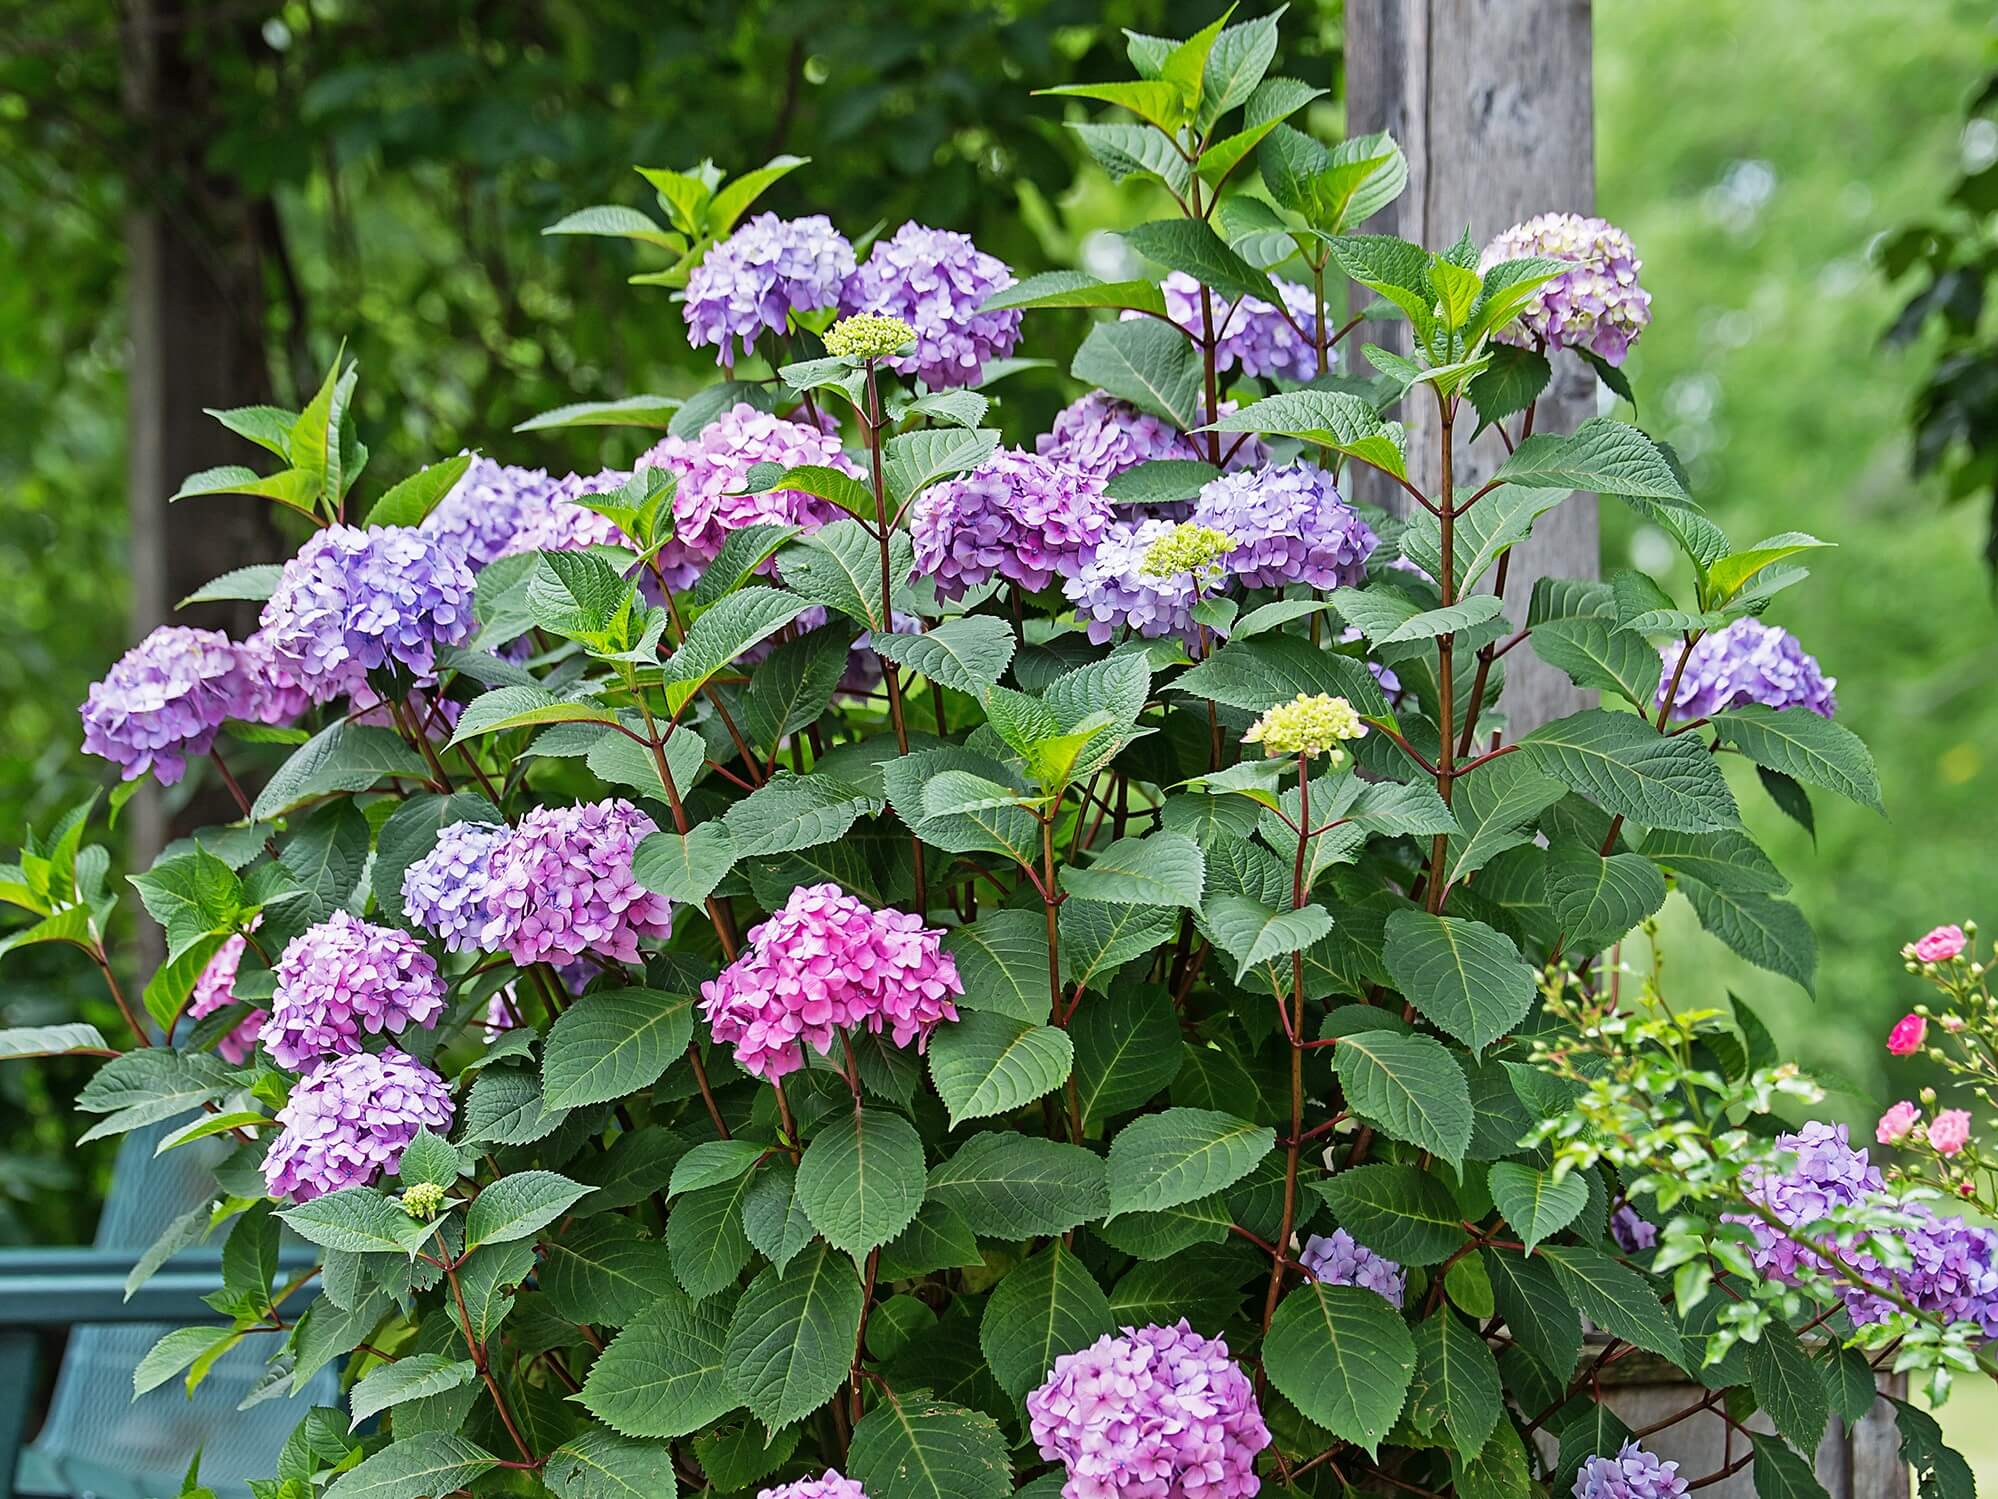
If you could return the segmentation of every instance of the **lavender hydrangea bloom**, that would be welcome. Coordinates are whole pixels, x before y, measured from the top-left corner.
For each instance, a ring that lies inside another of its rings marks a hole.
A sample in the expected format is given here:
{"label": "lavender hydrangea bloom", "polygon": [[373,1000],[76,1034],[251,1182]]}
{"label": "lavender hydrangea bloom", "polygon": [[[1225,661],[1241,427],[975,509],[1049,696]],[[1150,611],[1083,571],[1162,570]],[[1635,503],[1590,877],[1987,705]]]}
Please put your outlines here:
{"label": "lavender hydrangea bloom", "polygon": [[464,475],[422,521],[422,529],[456,542],[475,571],[514,551],[533,549],[515,545],[520,534],[541,524],[554,500],[560,481],[552,479],[545,470],[506,466],[476,455]]}
{"label": "lavender hydrangea bloom", "polygon": [[408,918],[442,940],[448,951],[473,950],[484,922],[494,852],[510,835],[507,827],[460,820],[441,829],[431,850],[406,868],[400,892]]}
{"label": "lavender hydrangea bloom", "polygon": [[[1233,304],[1216,294],[1211,295],[1212,320],[1219,337],[1216,352],[1217,369],[1224,372],[1240,367],[1245,376],[1306,381],[1319,374],[1315,344],[1317,322],[1313,292],[1307,287],[1278,279],[1274,280],[1283,308],[1250,295]],[[1198,340],[1203,332],[1200,282],[1189,273],[1173,270],[1162,283],[1168,318]],[[1125,320],[1145,315],[1127,311]],[[1328,350],[1328,368],[1334,363]]]}
{"label": "lavender hydrangea bloom", "polygon": [[828,1054],[839,1031],[887,1032],[896,1046],[924,1049],[930,1032],[943,1020],[957,1020],[954,997],[964,992],[953,957],[941,950],[941,930],[925,928],[918,915],[891,910],[875,911],[831,882],[795,888],[785,906],[751,931],[747,948],[716,979],[702,984],[702,1010],[718,1043],[734,1045],[736,1062],[751,1074],[774,1080],[805,1065],[801,1042],[809,1042],[820,1055]]}
{"label": "lavender hydrangea bloom", "polygon": [[1529,346],[1539,338],[1554,348],[1586,348],[1610,364],[1619,366],[1650,320],[1650,296],[1638,284],[1639,261],[1628,234],[1603,219],[1567,213],[1545,213],[1507,229],[1487,245],[1480,258],[1481,274],[1500,262],[1544,256],[1574,263],[1574,268],[1539,286],[1504,339]]}
{"label": "lavender hydrangea bloom", "polygon": [[247,717],[256,722],[289,727],[311,706],[311,699],[296,671],[278,654],[268,630],[258,629],[236,646],[244,671],[254,686],[254,697]]}
{"label": "lavender hydrangea bloom", "polygon": [[271,1196],[300,1203],[350,1186],[366,1185],[398,1168],[403,1152],[420,1128],[446,1133],[455,1114],[449,1087],[436,1073],[397,1048],[387,1047],[378,1055],[361,1052],[335,1059],[316,1069],[293,1089],[287,1105],[276,1116],[282,1128],[266,1154],[262,1167]]}
{"label": "lavender hydrangea bloom", "polygon": [[1123,627],[1146,639],[1174,634],[1191,642],[1198,635],[1191,611],[1201,597],[1219,591],[1216,577],[1199,584],[1190,571],[1150,577],[1141,567],[1152,544],[1175,531],[1175,522],[1152,518],[1138,523],[1112,522],[1080,571],[1064,583],[1064,593],[1074,602],[1092,643],[1105,644]]}
{"label": "lavender hydrangea bloom", "polygon": [[632,478],[631,471],[606,469],[588,477],[572,473],[551,484],[545,500],[523,511],[522,521],[511,540],[500,549],[502,557],[535,551],[577,551],[592,546],[620,546],[628,543],[612,519],[574,501],[580,496],[614,493]]}
{"label": "lavender hydrangea bloom", "polygon": [[173,785],[183,776],[187,758],[206,755],[225,719],[255,717],[262,698],[236,647],[221,632],[163,625],[126,653],[103,679],[91,686],[80,709],[84,731],[83,748],[120,766],[122,780],[136,780],[151,770],[162,785]]}
{"label": "lavender hydrangea bloom", "polygon": [[326,1057],[360,1052],[362,1034],[400,1033],[408,1024],[433,1027],[444,1006],[445,986],[434,961],[410,934],[365,922],[344,911],[337,912],[292,940],[279,959],[271,1011],[260,1032],[261,1041],[279,1066],[294,1070]]}
{"label": "lavender hydrangea bloom", "polygon": [[1298,462],[1280,468],[1226,474],[1204,486],[1196,500],[1192,520],[1226,533],[1237,544],[1229,559],[1230,570],[1248,587],[1276,587],[1302,582],[1324,590],[1359,584],[1364,578],[1366,561],[1378,540],[1359,514],[1339,496],[1332,477],[1322,469]]}
{"label": "lavender hydrangea bloom", "polygon": [[732,367],[737,342],[745,359],[762,331],[785,333],[792,313],[835,307],[857,266],[851,244],[823,214],[786,221],[767,211],[752,218],[710,251],[689,276],[683,310],[691,346],[718,346],[718,364]]}
{"label": "lavender hydrangea bloom", "polygon": [[[247,943],[243,935],[235,934],[228,938],[195,979],[188,1016],[197,1020],[235,1003],[233,988]],[[250,1011],[217,1042],[216,1051],[225,1060],[236,1066],[247,1062],[254,1050],[260,1028],[269,1013],[258,1007]]]}
{"label": "lavender hydrangea bloom", "polygon": [[820,1477],[799,1479],[789,1483],[764,1489],[759,1492],[757,1499],[868,1499],[862,1485],[829,1468]]}
{"label": "lavender hydrangea bloom", "polygon": [[[1097,389],[1072,402],[1057,415],[1048,432],[1036,438],[1036,452],[1106,480],[1142,463],[1168,459],[1206,461],[1208,454],[1204,444],[1161,419]],[[1255,468],[1266,461],[1266,451],[1258,438],[1249,435],[1225,465],[1230,468]],[[1233,413],[1235,402],[1220,402],[1221,415]]]}
{"label": "lavender hydrangea bloom", "polygon": [[1052,459],[1003,448],[970,473],[925,489],[910,507],[910,527],[918,573],[935,578],[940,596],[954,598],[998,574],[1034,591],[1046,588],[1056,576],[1075,576],[1104,535],[1114,516],[1102,480]]}
{"label": "lavender hydrangea bloom", "polygon": [[1171,1326],[1126,1327],[1076,1352],[1058,1357],[1046,1381],[1026,1397],[1030,1434],[1041,1456],[1065,1468],[1064,1499],[1248,1499],[1260,1490],[1254,1457],[1272,1441],[1249,1380],[1233,1360],[1223,1338],[1204,1339],[1183,1319]]}
{"label": "lavender hydrangea bloom", "polygon": [[638,940],[671,935],[670,902],[638,885],[631,872],[636,845],[657,829],[652,819],[621,798],[565,807],[542,807],[531,810],[492,852],[479,945],[488,950],[506,950],[516,963],[559,962],[589,953],[620,963],[638,960]]}
{"label": "lavender hydrangea bloom", "polygon": [[1572,1490],[1573,1499],[1679,1499],[1688,1492],[1688,1483],[1677,1475],[1677,1462],[1662,1462],[1631,1439],[1624,1443],[1615,1457],[1592,1456],[1581,1465]]}
{"label": "lavender hydrangea bloom", "polygon": [[982,313],[978,310],[988,298],[1016,281],[1003,262],[978,250],[965,234],[928,228],[910,220],[890,239],[878,243],[848,282],[841,303],[843,313],[870,313],[898,318],[916,331],[916,344],[909,353],[883,361],[899,373],[915,375],[932,389],[979,384],[986,362],[1009,355],[1017,342],[1023,315],[1017,309]]}
{"label": "lavender hydrangea bloom", "polygon": [[1328,1284],[1356,1286],[1373,1291],[1398,1309],[1403,1305],[1407,1275],[1401,1265],[1360,1244],[1342,1227],[1329,1236],[1313,1235],[1306,1241],[1299,1260],[1315,1279]]}
{"label": "lavender hydrangea bloom", "polygon": [[[1673,698],[1672,719],[1693,719],[1753,703],[1777,709],[1801,706],[1827,719],[1836,713],[1835,678],[1825,676],[1817,661],[1786,631],[1746,616],[1700,639],[1692,648]],[[1661,647],[1662,671],[1656,701],[1662,707],[1686,648],[1681,641]]]}
{"label": "lavender hydrangea bloom", "polygon": [[457,543],[418,528],[335,526],[319,531],[284,567],[277,589],[262,611],[262,623],[277,662],[292,672],[312,700],[322,702],[364,686],[367,673],[385,666],[398,666],[422,682],[433,674],[438,649],[462,643],[474,632],[474,576]]}
{"label": "lavender hydrangea bloom", "polygon": [[1611,1216],[1609,1224],[1610,1233],[1617,1244],[1627,1255],[1649,1250],[1657,1244],[1658,1228],[1640,1216],[1628,1203],[1619,1204]]}
{"label": "lavender hydrangea bloom", "polygon": [[[1867,1152],[1850,1148],[1846,1127],[1812,1120],[1796,1132],[1778,1136],[1776,1146],[1794,1157],[1794,1166],[1782,1171],[1754,1164],[1742,1172],[1743,1192],[1793,1227],[1803,1227],[1878,1197],[1885,1187],[1881,1173],[1869,1163]],[[1745,1223],[1754,1234],[1758,1245],[1752,1256],[1759,1272],[1778,1278],[1794,1279],[1800,1264],[1817,1257],[1753,1216],[1742,1215],[1728,1220]]]}

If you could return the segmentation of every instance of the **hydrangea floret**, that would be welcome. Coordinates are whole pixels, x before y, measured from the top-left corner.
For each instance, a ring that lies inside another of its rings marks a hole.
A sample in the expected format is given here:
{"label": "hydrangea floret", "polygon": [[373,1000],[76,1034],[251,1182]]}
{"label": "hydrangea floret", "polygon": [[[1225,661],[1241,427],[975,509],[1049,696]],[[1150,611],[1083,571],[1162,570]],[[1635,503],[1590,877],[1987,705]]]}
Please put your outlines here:
{"label": "hydrangea floret", "polygon": [[338,911],[288,942],[276,966],[276,989],[259,1038],[279,1066],[296,1069],[326,1057],[359,1052],[365,1037],[401,1033],[407,1026],[432,1027],[444,1008],[445,986],[434,959],[407,933],[358,919],[345,911]]}
{"label": "hydrangea floret", "polygon": [[1016,281],[1003,262],[977,249],[967,234],[925,227],[910,220],[891,237],[876,244],[847,283],[840,306],[847,315],[868,314],[893,319],[913,329],[915,348],[886,360],[891,369],[916,377],[932,389],[977,385],[986,365],[1013,352],[1023,319],[1019,310],[982,311],[985,300]]}
{"label": "hydrangea floret", "polygon": [[271,1196],[298,1204],[351,1187],[366,1186],[396,1171],[405,1149],[421,1129],[445,1134],[456,1114],[450,1088],[436,1072],[392,1045],[379,1052],[358,1052],[329,1060],[307,1072],[275,1117],[281,1128],[264,1157],[262,1169]]}
{"label": "hydrangea floret", "polygon": [[134,780],[150,772],[165,786],[180,781],[188,759],[208,754],[220,729],[228,718],[259,718],[260,691],[237,648],[221,632],[162,625],[121,658],[104,680],[92,685],[81,709],[85,750],[118,764],[122,780]]}
{"label": "hydrangea floret", "polygon": [[827,352],[837,357],[862,361],[883,359],[895,354],[917,339],[915,329],[899,318],[870,313],[860,313],[839,319],[827,331],[824,341]]}
{"label": "hydrangea floret", "polygon": [[837,306],[856,267],[852,245],[822,214],[787,221],[767,211],[752,218],[708,252],[688,278],[683,310],[691,346],[717,346],[719,364],[732,368],[738,353],[747,359],[762,334],[787,335],[796,313],[818,311]]}
{"label": "hydrangea floret", "polygon": [[1628,234],[1603,219],[1570,213],[1545,213],[1513,226],[1496,237],[1483,251],[1479,269],[1488,270],[1501,262],[1543,257],[1572,263],[1575,268],[1558,275],[1536,289],[1509,340],[1516,342],[1542,341],[1549,348],[1585,349],[1613,366],[1623,364],[1630,348],[1650,322],[1651,297],[1638,283],[1639,260]]}
{"label": "hydrangea floret", "polygon": [[1689,720],[1752,704],[1778,709],[1801,707],[1828,719],[1835,715],[1835,679],[1825,675],[1816,660],[1786,631],[1748,616],[1701,638],[1689,648],[1680,642],[1662,648],[1662,675],[1655,705],[1663,708],[1670,693],[1672,719]]}
{"label": "hydrangea floret", "polygon": [[1377,536],[1355,510],[1341,498],[1331,475],[1315,466],[1297,463],[1280,468],[1227,473],[1200,489],[1191,518],[1196,524],[1219,531],[1233,539],[1230,567],[1246,587],[1275,588],[1301,583],[1327,590],[1361,583],[1367,559],[1377,547]]}
{"label": "hydrangea floret", "polygon": [[911,507],[910,525],[918,573],[935,579],[940,596],[955,598],[996,576],[1038,592],[1059,578],[1077,577],[1112,523],[1113,513],[1101,480],[1056,460],[1017,450],[1000,450],[969,474],[925,489]]}

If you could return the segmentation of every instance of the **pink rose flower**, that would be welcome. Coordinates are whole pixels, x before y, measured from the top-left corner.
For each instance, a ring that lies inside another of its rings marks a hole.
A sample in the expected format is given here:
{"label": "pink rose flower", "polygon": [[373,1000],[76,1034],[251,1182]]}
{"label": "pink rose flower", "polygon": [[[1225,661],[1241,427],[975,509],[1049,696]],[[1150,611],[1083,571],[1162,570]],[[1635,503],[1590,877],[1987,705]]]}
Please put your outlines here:
{"label": "pink rose flower", "polygon": [[1919,1108],[1911,1101],[1903,1100],[1895,1104],[1880,1117],[1876,1129],[1876,1140],[1883,1145],[1897,1145],[1907,1138],[1920,1118]]}
{"label": "pink rose flower", "polygon": [[1940,1112],[1928,1128],[1929,1143],[1943,1156],[1954,1156],[1962,1150],[1969,1138],[1971,1120],[1968,1112],[1960,1108]]}
{"label": "pink rose flower", "polygon": [[1961,927],[1952,924],[1937,927],[1911,945],[1913,956],[1922,963],[1936,963],[1951,960],[1963,952],[1967,939]]}
{"label": "pink rose flower", "polygon": [[1897,1022],[1891,1031],[1887,1041],[1887,1050],[1893,1056],[1908,1056],[1918,1051],[1923,1043],[1926,1031],[1926,1020],[1917,1014],[1910,1013]]}

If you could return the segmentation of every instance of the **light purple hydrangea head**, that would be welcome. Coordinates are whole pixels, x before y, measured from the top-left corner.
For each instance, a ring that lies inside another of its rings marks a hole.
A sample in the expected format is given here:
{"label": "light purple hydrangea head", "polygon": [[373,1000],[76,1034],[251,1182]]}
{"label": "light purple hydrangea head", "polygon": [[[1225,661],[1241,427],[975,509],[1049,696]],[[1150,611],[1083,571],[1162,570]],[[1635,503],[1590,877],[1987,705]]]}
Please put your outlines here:
{"label": "light purple hydrangea head", "polygon": [[412,1024],[433,1028],[444,1006],[445,985],[432,958],[410,934],[365,922],[342,910],[290,941],[278,961],[271,1011],[259,1035],[277,1065],[296,1070],[326,1057],[360,1052],[363,1035],[396,1034]]}
{"label": "light purple hydrangea head", "polygon": [[256,717],[262,696],[235,646],[220,632],[177,626],[157,627],[118,661],[104,679],[92,685],[80,710],[84,731],[83,748],[120,766],[122,779],[134,780],[151,771],[162,784],[172,785],[182,777],[187,759],[207,754],[225,719]]}
{"label": "light purple hydrangea head", "polygon": [[364,686],[368,671],[397,666],[421,682],[433,675],[438,649],[463,643],[474,632],[474,576],[460,547],[450,539],[414,527],[357,527],[338,525],[319,531],[284,567],[277,589],[262,611],[262,624],[277,662],[289,670],[313,701],[323,702]]}
{"label": "light purple hydrangea head", "polygon": [[1056,460],[1002,448],[969,474],[931,486],[920,493],[909,511],[917,572],[935,579],[940,596],[954,598],[998,574],[1036,592],[1057,578],[1075,576],[1103,537],[1114,516],[1102,480]]}
{"label": "light purple hydrangea head", "polygon": [[[1672,719],[1693,719],[1754,703],[1775,709],[1799,706],[1828,719],[1836,713],[1835,678],[1825,676],[1817,661],[1787,631],[1746,616],[1700,639],[1692,648],[1673,700]],[[1656,701],[1662,707],[1685,648],[1682,641],[1661,647],[1662,671]]]}
{"label": "light purple hydrangea head", "polygon": [[891,910],[876,911],[832,883],[794,888],[784,907],[750,931],[748,947],[714,980],[702,984],[702,1009],[717,1042],[734,1046],[737,1063],[753,1075],[774,1080],[805,1065],[802,1042],[827,1055],[840,1031],[886,1032],[897,1047],[925,1048],[929,1034],[941,1021],[958,1019],[954,999],[964,991],[953,957],[941,950],[941,930],[925,928],[917,915]]}
{"label": "light purple hydrangea head", "polygon": [[1315,1279],[1327,1284],[1353,1286],[1373,1291],[1398,1309],[1403,1305],[1407,1274],[1401,1265],[1358,1243],[1347,1230],[1340,1228],[1328,1236],[1314,1235],[1307,1240],[1300,1255],[1300,1261]]}
{"label": "light purple hydrangea head", "polygon": [[915,345],[908,353],[883,361],[899,373],[918,376],[931,389],[978,385],[987,362],[1010,355],[1017,342],[1023,314],[1018,310],[979,312],[984,301],[1016,280],[1003,262],[978,250],[967,234],[928,228],[910,220],[890,239],[878,242],[847,284],[841,309],[845,314],[869,313],[898,318],[916,331]]}
{"label": "light purple hydrangea head", "polygon": [[[1208,454],[1205,443],[1180,431],[1168,422],[1097,389],[1077,399],[1058,413],[1048,432],[1036,438],[1036,452],[1106,480],[1145,462],[1169,459],[1206,461]],[[1266,452],[1259,439],[1251,436],[1244,440],[1226,465],[1230,468],[1252,468],[1266,462]],[[1219,410],[1223,416],[1235,410],[1235,402],[1221,402]],[[1224,450],[1236,438],[1224,437]]]}
{"label": "light purple hydrangea head", "polygon": [[401,890],[404,909],[410,920],[439,938],[451,952],[476,949],[486,913],[494,851],[510,836],[507,826],[461,821],[442,827],[431,850],[406,868]]}
{"label": "light purple hydrangea head", "polygon": [[1656,1246],[1658,1235],[1657,1227],[1642,1217],[1627,1203],[1618,1205],[1610,1217],[1609,1226],[1611,1236],[1624,1253],[1633,1254],[1647,1251]]}
{"label": "light purple hydrangea head", "polygon": [[1639,260],[1628,234],[1603,219],[1568,213],[1545,213],[1505,230],[1485,247],[1480,260],[1481,273],[1502,262],[1543,256],[1571,262],[1575,267],[1538,287],[1505,339],[1527,345],[1543,338],[1550,348],[1586,348],[1610,364],[1619,366],[1650,320],[1650,297],[1638,283]]}
{"label": "light purple hydrangea head", "polygon": [[464,476],[424,519],[421,529],[457,542],[475,572],[501,556],[525,549],[515,544],[521,533],[541,525],[560,483],[543,470],[501,465],[482,456],[474,456]]}
{"label": "light purple hydrangea head", "polygon": [[[1846,1127],[1810,1120],[1798,1131],[1777,1137],[1776,1146],[1795,1160],[1786,1171],[1752,1164],[1742,1174],[1743,1191],[1793,1227],[1803,1227],[1879,1197],[1885,1186],[1881,1173],[1870,1164],[1866,1151],[1851,1148]],[[1759,1246],[1753,1255],[1758,1271],[1780,1278],[1791,1279],[1810,1252],[1755,1218],[1745,1215],[1730,1220],[1748,1224]]]}
{"label": "light purple hydrangea head", "polygon": [[717,346],[719,364],[732,367],[738,342],[745,359],[764,330],[784,334],[792,313],[836,307],[856,265],[852,245],[822,214],[787,221],[768,211],[752,218],[710,250],[688,278],[683,310],[691,346]]}
{"label": "light purple hydrangea head", "polygon": [[254,684],[255,694],[250,718],[259,723],[287,726],[295,722],[311,705],[311,698],[294,668],[277,653],[268,630],[259,628],[236,646],[245,671]]}
{"label": "light purple hydrangea head", "polygon": [[1340,497],[1331,475],[1315,466],[1295,462],[1285,467],[1225,474],[1203,487],[1196,501],[1192,521],[1221,530],[1237,543],[1228,560],[1230,569],[1247,587],[1274,587],[1303,582],[1321,590],[1356,585],[1364,579],[1366,562],[1378,539],[1357,512]]}
{"label": "light purple hydrangea head", "polygon": [[786,1484],[762,1489],[756,1499],[868,1499],[865,1491],[860,1484],[829,1468],[818,1478],[806,1477]]}
{"label": "light purple hydrangea head", "polygon": [[1587,1458],[1578,1472],[1572,1491],[1573,1499],[1679,1499],[1688,1492],[1688,1483],[1677,1475],[1677,1462],[1662,1462],[1631,1439],[1624,1443],[1615,1457],[1598,1455]]}
{"label": "light purple hydrangea head", "polygon": [[1218,593],[1223,586],[1220,568],[1198,583],[1190,571],[1162,576],[1147,576],[1142,565],[1153,544],[1176,531],[1176,523],[1161,518],[1137,522],[1113,521],[1080,571],[1064,583],[1064,593],[1073,602],[1092,642],[1103,645],[1126,627],[1142,639],[1174,635],[1191,642],[1198,636],[1192,610],[1200,598]]}
{"label": "light purple hydrangea head", "polygon": [[1066,1470],[1063,1499],[1248,1499],[1260,1490],[1254,1459],[1272,1441],[1250,1382],[1230,1356],[1224,1339],[1199,1336],[1184,1319],[1171,1326],[1126,1327],[1076,1352],[1058,1357],[1046,1381],[1026,1397],[1030,1434],[1042,1458],[1061,1463]]}
{"label": "light purple hydrangea head", "polygon": [[629,470],[606,469],[588,476],[571,473],[553,482],[543,500],[523,510],[521,524],[499,554],[504,556],[536,551],[573,551],[595,546],[628,546],[628,540],[609,517],[574,501],[580,496],[609,494],[621,488],[633,477]]}
{"label": "light purple hydrangea head", "polygon": [[[195,979],[188,1016],[197,1020],[235,1003],[233,988],[247,941],[240,933],[228,938]],[[216,1051],[225,1060],[236,1066],[247,1062],[254,1050],[260,1028],[269,1012],[259,1008],[251,1010],[217,1042]]]}
{"label": "light purple hydrangea head", "polygon": [[663,939],[671,933],[671,907],[666,898],[640,887],[631,874],[634,849],[657,828],[652,819],[623,798],[532,810],[492,852],[479,946],[489,951],[506,950],[516,963],[561,963],[588,953],[620,963],[637,962],[639,939]]}
{"label": "light purple hydrangea head", "polygon": [[[1219,338],[1216,353],[1216,368],[1224,373],[1238,367],[1250,377],[1307,381],[1319,374],[1315,344],[1316,318],[1313,292],[1307,287],[1279,279],[1274,280],[1283,308],[1250,295],[1233,304],[1215,292],[1210,297],[1214,326]],[[1168,317],[1196,339],[1202,336],[1203,322],[1199,281],[1189,273],[1173,270],[1162,283]],[[1125,320],[1145,315],[1127,311]],[[1328,350],[1327,369],[1335,363]]]}
{"label": "light purple hydrangea head", "polygon": [[422,1127],[446,1134],[455,1114],[448,1084],[432,1070],[392,1045],[378,1054],[365,1052],[339,1057],[317,1068],[293,1088],[287,1105],[276,1116],[282,1128],[265,1155],[263,1170],[271,1197],[301,1202],[348,1187],[368,1184],[396,1170],[406,1147]]}

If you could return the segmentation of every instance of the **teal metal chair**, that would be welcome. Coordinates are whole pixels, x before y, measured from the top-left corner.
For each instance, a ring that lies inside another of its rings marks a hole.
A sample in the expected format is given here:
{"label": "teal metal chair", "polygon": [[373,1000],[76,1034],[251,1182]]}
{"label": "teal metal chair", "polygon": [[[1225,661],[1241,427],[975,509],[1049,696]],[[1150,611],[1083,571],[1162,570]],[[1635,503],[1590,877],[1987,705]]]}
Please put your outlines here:
{"label": "teal metal chair", "polygon": [[[277,1396],[239,1410],[266,1373],[271,1339],[251,1338],[220,1360],[190,1400],[177,1378],[133,1401],[131,1372],[150,1347],[171,1328],[222,1320],[200,1299],[221,1285],[218,1248],[177,1254],[127,1301],[123,1284],[138,1258],[170,1223],[213,1190],[199,1144],[153,1159],[152,1152],[165,1126],[136,1131],[123,1140],[93,1248],[0,1250],[0,1485],[10,1496],[91,1496],[95,1499],[172,1499],[195,1452],[201,1451],[201,1481],[221,1499],[248,1499],[248,1479],[272,1474],[282,1444],[309,1406],[339,1403],[337,1370],[323,1369],[298,1397]],[[40,1348],[50,1329],[71,1328],[44,1423],[31,1444],[23,1445]],[[286,1245],[281,1257],[288,1274],[315,1262],[303,1246]]]}

